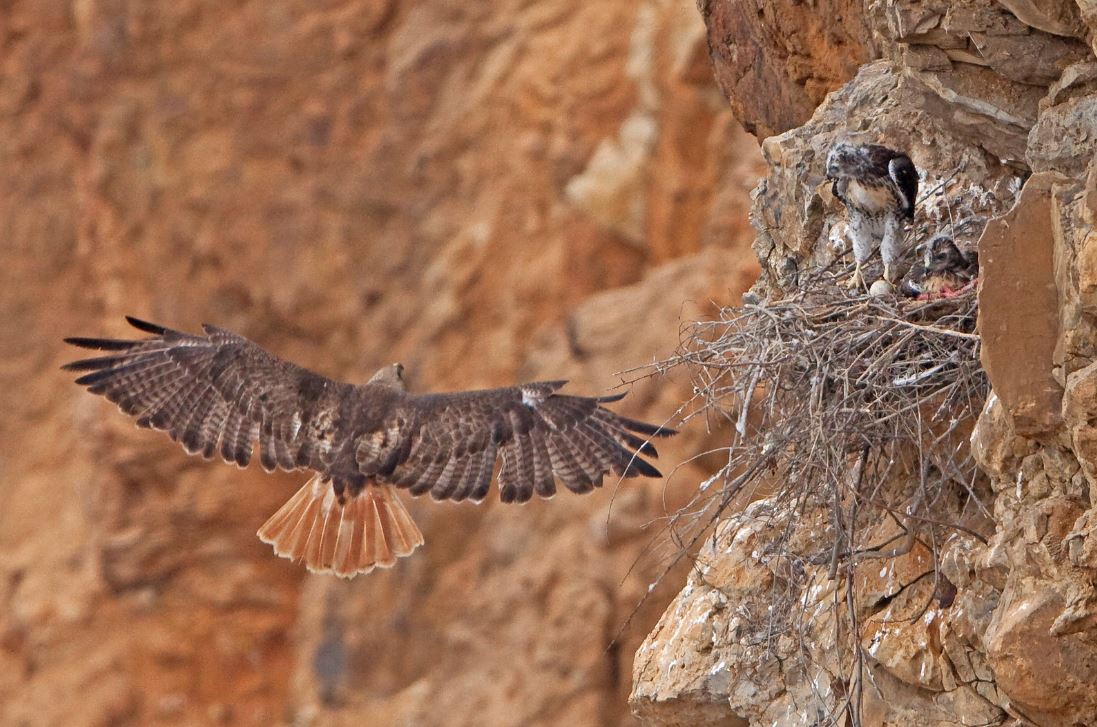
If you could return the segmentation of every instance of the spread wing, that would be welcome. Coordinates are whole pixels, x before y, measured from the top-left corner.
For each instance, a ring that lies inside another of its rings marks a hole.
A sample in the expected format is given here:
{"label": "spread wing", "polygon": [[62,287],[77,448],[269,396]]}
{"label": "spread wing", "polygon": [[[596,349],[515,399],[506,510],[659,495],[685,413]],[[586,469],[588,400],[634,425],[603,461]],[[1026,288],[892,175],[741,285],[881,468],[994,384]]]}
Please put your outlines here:
{"label": "spread wing", "polygon": [[641,456],[658,456],[649,438],[671,435],[675,431],[619,416],[603,406],[624,396],[592,398],[556,394],[564,382],[544,382],[500,389],[416,396],[388,389],[383,397],[374,384],[357,387],[325,378],[274,356],[244,337],[206,324],[203,335],[192,335],[127,317],[131,325],[153,336],[136,340],[69,338],[65,342],[107,354],[70,363],[63,368],[84,373],[75,382],[115,403],[141,426],[165,431],[188,451],[208,458],[219,452],[225,460],[246,467],[258,440],[261,463],[266,470],[312,468],[344,482],[372,478],[440,499],[481,501],[486,495],[499,461],[498,482],[502,501],[525,502],[535,493],[549,498],[556,492],[556,477],[573,492],[587,492],[600,485],[605,474],[658,477],[661,473]]}
{"label": "spread wing", "polygon": [[257,439],[260,444],[260,459],[264,469],[322,468],[331,457],[336,411],[351,386],[328,379],[273,356],[254,343],[231,332],[208,325],[204,326],[205,335],[191,335],[128,317],[132,326],[153,336],[137,340],[70,338],[64,340],[75,346],[107,352],[104,356],[76,361],[62,368],[85,373],[75,382],[117,404],[122,411],[134,417],[139,426],[165,431],[191,454],[200,453],[208,459],[218,451],[225,461],[247,466]]}
{"label": "spread wing", "polygon": [[535,493],[547,499],[556,493],[556,477],[573,492],[584,493],[602,484],[603,475],[660,477],[660,472],[640,455],[658,456],[649,438],[671,435],[675,431],[619,416],[601,405],[621,399],[623,395],[595,398],[555,394],[565,381],[531,383],[510,388],[408,397],[391,411],[384,429],[361,437],[356,451],[360,472],[405,488],[417,496],[428,491],[435,500],[483,500],[488,492],[497,461],[501,461],[497,478],[502,502],[526,502]]}

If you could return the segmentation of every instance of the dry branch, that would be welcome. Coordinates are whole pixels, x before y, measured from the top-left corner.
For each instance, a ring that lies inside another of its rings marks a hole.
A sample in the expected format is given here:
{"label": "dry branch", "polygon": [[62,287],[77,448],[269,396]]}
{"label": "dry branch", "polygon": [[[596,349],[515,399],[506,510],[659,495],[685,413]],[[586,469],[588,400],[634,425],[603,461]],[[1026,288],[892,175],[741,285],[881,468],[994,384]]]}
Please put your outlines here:
{"label": "dry branch", "polygon": [[[685,326],[677,355],[650,367],[648,374],[686,365],[692,373],[695,394],[684,419],[720,420],[729,433],[726,465],[666,522],[682,558],[691,556],[716,522],[733,514],[761,490],[767,494],[775,537],[762,557],[775,575],[770,611],[759,625],[767,642],[796,633],[798,655],[819,667],[805,636],[820,616],[809,594],[822,578],[835,584],[833,610],[839,674],[831,674],[846,693],[845,705],[830,704],[834,719],[843,711],[855,723],[865,683],[865,667],[853,573],[859,560],[902,556],[919,542],[937,559],[937,546],[950,531],[981,538],[970,523],[988,513],[978,496],[981,481],[969,450],[968,433],[988,394],[988,381],[980,365],[974,289],[954,298],[925,301],[851,294],[840,285],[850,269],[802,275],[798,293],[786,298],[724,308],[717,319]],[[805,512],[829,509],[829,527],[806,538],[796,530]],[[889,521],[900,531],[881,544],[870,542]]]}

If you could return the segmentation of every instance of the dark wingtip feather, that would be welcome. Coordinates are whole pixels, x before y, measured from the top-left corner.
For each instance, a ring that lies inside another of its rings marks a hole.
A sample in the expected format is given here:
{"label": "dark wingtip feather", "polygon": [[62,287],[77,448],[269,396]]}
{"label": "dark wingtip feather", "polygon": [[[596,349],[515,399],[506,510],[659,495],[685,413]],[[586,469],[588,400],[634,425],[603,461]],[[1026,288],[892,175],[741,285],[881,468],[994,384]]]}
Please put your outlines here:
{"label": "dark wingtip feather", "polygon": [[616,402],[622,400],[626,396],[627,392],[621,392],[621,393],[599,397],[596,398],[596,401],[601,404],[602,403],[611,403]]}
{"label": "dark wingtip feather", "polygon": [[189,429],[182,434],[181,441],[185,450],[189,454],[196,454],[202,444],[200,435],[198,431],[193,429]]}
{"label": "dark wingtip feather", "polygon": [[87,370],[85,366],[87,362],[95,359],[86,359],[63,364],[60,368],[60,370],[67,371],[78,371]]}
{"label": "dark wingtip feather", "polygon": [[116,372],[112,369],[95,370],[76,379],[74,383],[81,386],[92,386],[96,384],[101,383],[111,378]]}
{"label": "dark wingtip feather", "polygon": [[628,477],[636,475],[654,478],[658,478],[662,477],[662,473],[655,467],[645,460],[639,457],[633,457],[625,469],[624,476]]}
{"label": "dark wingtip feather", "polygon": [[631,431],[650,436],[661,437],[665,437],[674,435],[678,433],[675,429],[659,425],[654,425],[636,420],[618,416],[617,419]]}
{"label": "dark wingtip feather", "polygon": [[67,337],[62,340],[68,344],[83,348],[98,350],[125,350],[131,348],[135,343],[134,341],[83,337]]}
{"label": "dark wingtip feather", "polygon": [[101,376],[101,372],[96,372],[86,374],[76,379],[74,383],[81,386],[86,386],[94,384]]}
{"label": "dark wingtip feather", "polygon": [[634,452],[647,455],[658,459],[658,451],[652,443],[627,430],[619,428],[615,428],[612,435],[616,438],[620,438],[629,450],[630,454]]}
{"label": "dark wingtip feather", "polygon": [[61,366],[61,370],[72,371],[83,371],[96,370],[108,368],[128,360],[126,357],[113,356],[84,359],[68,363]]}
{"label": "dark wingtip feather", "polygon": [[166,328],[128,315],[124,317],[130,325],[139,330],[156,335],[163,335],[169,331]]}
{"label": "dark wingtip feather", "polygon": [[595,483],[589,479],[576,479],[569,481],[565,480],[565,486],[572,492],[578,494],[585,494],[591,492],[595,489]]}
{"label": "dark wingtip feather", "polygon": [[526,503],[532,498],[533,490],[531,487],[522,487],[510,485],[501,487],[499,491],[501,502],[509,504],[513,503],[520,504]]}

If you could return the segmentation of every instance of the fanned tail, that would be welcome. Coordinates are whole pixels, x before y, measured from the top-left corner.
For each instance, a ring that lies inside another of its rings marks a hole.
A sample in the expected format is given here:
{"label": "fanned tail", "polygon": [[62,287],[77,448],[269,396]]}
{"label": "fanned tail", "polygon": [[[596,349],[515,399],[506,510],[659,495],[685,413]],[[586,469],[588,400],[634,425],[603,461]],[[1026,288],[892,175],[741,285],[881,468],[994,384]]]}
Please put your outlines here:
{"label": "fanned tail", "polygon": [[392,567],[398,558],[410,555],[425,539],[391,486],[368,486],[356,495],[348,496],[344,504],[339,503],[330,481],[316,474],[259,529],[258,538],[272,546],[277,555],[305,564],[309,571],[316,573],[333,573],[341,577],[350,578],[378,567]]}

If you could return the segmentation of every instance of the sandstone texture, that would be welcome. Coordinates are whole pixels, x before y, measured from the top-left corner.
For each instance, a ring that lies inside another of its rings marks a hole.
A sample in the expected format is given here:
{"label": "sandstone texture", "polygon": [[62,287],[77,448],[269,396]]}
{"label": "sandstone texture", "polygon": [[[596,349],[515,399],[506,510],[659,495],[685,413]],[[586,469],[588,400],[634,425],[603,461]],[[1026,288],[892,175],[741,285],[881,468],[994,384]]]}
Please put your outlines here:
{"label": "sandstone texture", "polygon": [[[636,654],[631,699],[634,713],[650,724],[850,725],[845,705],[856,701],[863,725],[1097,725],[1097,695],[1092,688],[1097,654],[1097,330],[1097,203],[1095,39],[1097,8],[1092,2],[997,0],[873,0],[820,21],[837,38],[847,37],[853,16],[867,29],[847,81],[815,107],[781,89],[768,110],[750,93],[736,99],[735,66],[713,43],[719,37],[739,48],[779,41],[794,48],[785,57],[810,57],[821,48],[812,35],[756,12],[743,40],[728,36],[722,18],[755,12],[751,0],[702,3],[718,78],[746,125],[772,135],[761,143],[769,173],[756,190],[751,214],[762,273],[754,300],[795,291],[802,273],[828,263],[849,244],[841,210],[822,174],[826,151],[838,139],[885,143],[908,151],[923,174],[914,237],[949,231],[965,248],[978,249],[983,264],[979,295],[982,359],[993,389],[971,433],[970,450],[983,473],[982,510],[942,507],[942,513],[963,526],[931,551],[920,545],[895,558],[858,563],[848,592],[819,565],[806,560],[796,574],[782,570],[771,546],[780,533],[806,551],[832,527],[824,511],[783,509],[786,504],[764,497],[715,526],[681,592]],[[834,643],[850,637],[848,621],[835,618],[838,604],[856,617],[860,681],[846,681],[852,662]],[[815,78],[823,78],[835,66],[819,63]],[[879,538],[893,536],[882,522]]]}
{"label": "sandstone texture", "polygon": [[716,79],[745,128],[761,138],[788,130],[803,123],[828,92],[840,86],[854,75],[861,64],[875,57],[875,49],[861,0],[830,0],[809,4],[791,0],[699,0],[698,5],[707,29],[707,39]]}
{"label": "sandstone texture", "polygon": [[[400,567],[348,583],[308,576],[257,540],[254,530],[299,486],[301,475],[269,475],[189,458],[165,437],[138,430],[110,405],[81,391],[57,367],[74,356],[59,340],[66,335],[125,335],[124,313],[191,330],[206,320],[250,336],[277,353],[332,376],[359,381],[390,360],[404,361],[414,390],[505,385],[520,378],[571,377],[574,391],[603,393],[621,382],[614,374],[673,352],[680,321],[708,314],[711,301],[735,300],[759,273],[749,249],[748,192],[762,172],[757,144],[736,122],[710,74],[703,22],[688,0],[502,2],[496,3],[287,1],[243,3],[18,0],[0,4],[0,376],[8,393],[0,426],[0,725],[300,724],[535,725],[634,723],[626,703],[634,651],[673,593],[660,588],[632,615],[662,565],[650,523],[708,473],[703,463],[687,465],[669,481],[637,483],[519,508],[411,504],[428,545]],[[685,379],[637,383],[620,410],[652,420],[668,419],[690,392]],[[664,472],[714,441],[698,427],[664,448]]]}
{"label": "sandstone texture", "polygon": [[[979,242],[980,266],[986,280],[980,289],[980,334],[983,342],[982,361],[998,399],[1008,412],[1015,432],[1022,434],[1040,433],[1053,427],[1060,419],[1060,404],[1063,392],[1053,373],[1055,348],[1060,336],[1059,299],[1055,278],[1053,241],[1047,232],[1052,226],[1052,190],[1055,184],[1064,180],[1053,173],[1041,172],[1028,179],[1015,208],[988,223]],[[1017,367],[1018,360],[1024,360],[1028,366]],[[1025,301],[1024,307],[1014,305],[1014,301]]]}

